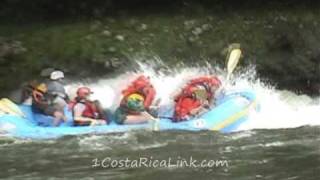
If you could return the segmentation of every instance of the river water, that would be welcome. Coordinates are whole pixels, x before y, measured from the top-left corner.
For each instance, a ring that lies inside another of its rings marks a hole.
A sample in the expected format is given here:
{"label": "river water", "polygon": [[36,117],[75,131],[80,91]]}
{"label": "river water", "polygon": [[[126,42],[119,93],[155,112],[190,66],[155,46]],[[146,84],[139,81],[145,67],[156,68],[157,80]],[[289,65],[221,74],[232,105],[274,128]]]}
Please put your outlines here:
{"label": "river water", "polygon": [[[138,131],[116,134],[75,136],[68,136],[57,139],[47,140],[15,139],[8,137],[0,137],[0,179],[7,179],[145,179],[224,179],[245,180],[256,179],[285,180],[318,180],[320,176],[320,105],[318,97],[310,97],[306,95],[298,95],[289,91],[280,91],[269,85],[261,83],[255,76],[254,67],[235,73],[233,81],[226,85],[226,89],[252,89],[257,93],[260,103],[260,111],[251,115],[248,121],[242,124],[236,132],[226,134],[208,131],[195,132],[179,131],[156,132],[144,131]],[[185,68],[168,72],[158,72],[145,64],[141,64],[141,71],[150,76],[158,92],[162,104],[169,103],[169,97],[176,92],[178,87],[189,78],[195,75],[210,73],[215,73],[223,79],[226,75],[218,68]],[[74,89],[81,84],[87,84],[95,90],[95,97],[101,100],[110,99],[102,103],[107,108],[114,109],[120,89],[126,85],[134,76],[136,72],[129,72],[113,78],[105,78],[93,81],[79,81],[68,86],[68,91],[74,94]],[[164,88],[163,83],[167,84]]]}

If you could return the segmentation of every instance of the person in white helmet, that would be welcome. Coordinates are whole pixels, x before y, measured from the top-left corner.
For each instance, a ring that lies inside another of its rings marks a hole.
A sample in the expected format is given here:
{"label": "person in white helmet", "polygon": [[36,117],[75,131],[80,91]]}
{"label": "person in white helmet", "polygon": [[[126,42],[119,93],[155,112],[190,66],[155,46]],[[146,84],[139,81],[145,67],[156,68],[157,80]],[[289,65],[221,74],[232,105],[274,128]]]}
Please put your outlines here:
{"label": "person in white helmet", "polygon": [[53,71],[50,75],[50,79],[48,83],[47,82],[48,89],[48,93],[59,97],[63,99],[67,99],[68,95],[67,97],[66,91],[63,84],[64,74],[62,71]]}
{"label": "person in white helmet", "polygon": [[51,102],[49,106],[48,107],[48,111],[51,112],[55,112],[54,115],[57,119],[54,124],[56,127],[62,120],[66,120],[66,118],[64,115],[64,108],[68,106],[67,105],[69,100],[69,98],[64,87],[63,81],[64,77],[64,73],[62,71],[56,70],[56,71],[51,72],[49,81],[47,81],[47,93]]}

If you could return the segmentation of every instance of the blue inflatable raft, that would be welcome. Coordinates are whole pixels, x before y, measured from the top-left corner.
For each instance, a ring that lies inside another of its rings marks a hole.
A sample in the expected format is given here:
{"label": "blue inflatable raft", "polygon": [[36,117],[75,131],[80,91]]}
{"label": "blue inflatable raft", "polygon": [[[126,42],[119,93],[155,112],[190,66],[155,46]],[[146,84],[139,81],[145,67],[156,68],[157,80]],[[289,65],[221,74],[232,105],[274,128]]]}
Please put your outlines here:
{"label": "blue inflatable raft", "polygon": [[[24,118],[20,116],[7,114],[0,114],[0,134],[3,136],[7,136],[19,138],[44,139],[56,138],[68,135],[97,134],[113,133],[124,132],[141,129],[144,130],[151,129],[152,127],[151,123],[132,125],[118,125],[113,122],[110,125],[96,126],[76,127],[72,126],[71,112],[66,112],[70,119],[68,122],[62,124],[58,127],[45,127],[50,117],[38,114],[33,114],[30,106],[24,105],[19,105],[20,108],[26,116]],[[217,99],[215,108],[199,117],[191,120],[177,123],[172,123],[170,119],[161,118],[157,124],[160,131],[171,130],[187,130],[191,131],[210,130],[224,132],[228,133],[236,130],[238,126],[246,120],[247,120],[250,113],[257,110],[257,101],[255,93],[251,91],[240,91],[238,92],[230,92]],[[160,116],[168,116],[172,115],[172,112],[167,111],[168,107],[160,109]]]}

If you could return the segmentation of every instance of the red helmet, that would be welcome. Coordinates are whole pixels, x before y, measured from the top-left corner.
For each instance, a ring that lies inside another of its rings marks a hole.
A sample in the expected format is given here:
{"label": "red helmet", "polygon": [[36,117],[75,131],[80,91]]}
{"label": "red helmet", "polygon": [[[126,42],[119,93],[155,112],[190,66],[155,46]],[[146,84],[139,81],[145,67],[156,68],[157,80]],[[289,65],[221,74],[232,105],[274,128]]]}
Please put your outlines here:
{"label": "red helmet", "polygon": [[138,77],[133,83],[136,88],[142,88],[150,84],[150,82],[149,78],[144,76],[145,75],[142,75]]}
{"label": "red helmet", "polygon": [[86,87],[80,87],[77,91],[77,96],[80,98],[84,98],[91,94],[92,94],[92,92],[90,88]]}
{"label": "red helmet", "polygon": [[138,81],[142,81],[149,82],[150,80],[148,79],[150,78],[143,75],[141,75],[135,80]]}
{"label": "red helmet", "polygon": [[211,83],[216,86],[221,86],[221,82],[220,79],[214,76],[214,77],[211,78]]}

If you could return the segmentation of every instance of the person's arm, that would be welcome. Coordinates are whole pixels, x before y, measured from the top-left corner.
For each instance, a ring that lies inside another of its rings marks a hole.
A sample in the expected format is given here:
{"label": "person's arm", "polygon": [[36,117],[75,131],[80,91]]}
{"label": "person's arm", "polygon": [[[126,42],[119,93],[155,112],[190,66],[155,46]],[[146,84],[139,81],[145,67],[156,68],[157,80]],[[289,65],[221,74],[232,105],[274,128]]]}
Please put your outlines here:
{"label": "person's arm", "polygon": [[194,109],[190,111],[190,114],[193,116],[198,116],[206,112],[210,109],[210,106],[208,101],[206,101],[202,103],[200,107],[199,105],[199,107]]}
{"label": "person's arm", "polygon": [[147,107],[151,106],[152,103],[154,99],[156,93],[154,88],[151,86],[149,88],[148,86],[145,90],[145,94],[147,95],[146,98],[145,96],[144,107],[149,108]]}
{"label": "person's arm", "polygon": [[105,122],[109,123],[109,121],[106,115],[106,113],[105,113],[101,104],[100,101],[96,100],[94,101],[93,102],[96,108],[99,115],[99,118],[102,120],[107,121]]}
{"label": "person's arm", "polygon": [[141,112],[141,114],[149,119],[154,121],[158,119],[156,118],[146,111],[142,111],[144,112]]}
{"label": "person's arm", "polygon": [[82,116],[83,112],[85,109],[85,105],[80,103],[77,103],[74,107],[73,109],[74,113],[73,111],[74,115],[74,120],[80,122],[85,122],[89,121],[91,122],[95,119],[84,117]]}
{"label": "person's arm", "polygon": [[203,108],[201,105],[200,107],[193,109],[190,111],[190,115],[194,116],[200,113],[200,112]]}
{"label": "person's arm", "polygon": [[103,119],[96,119],[85,117],[82,116],[82,114],[85,109],[85,105],[80,103],[79,103],[75,105],[73,110],[74,112],[74,121],[79,122],[90,122],[90,125],[101,124],[105,124],[100,122],[103,122],[101,121],[105,122],[105,120]]}

